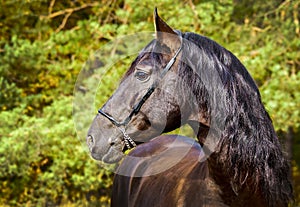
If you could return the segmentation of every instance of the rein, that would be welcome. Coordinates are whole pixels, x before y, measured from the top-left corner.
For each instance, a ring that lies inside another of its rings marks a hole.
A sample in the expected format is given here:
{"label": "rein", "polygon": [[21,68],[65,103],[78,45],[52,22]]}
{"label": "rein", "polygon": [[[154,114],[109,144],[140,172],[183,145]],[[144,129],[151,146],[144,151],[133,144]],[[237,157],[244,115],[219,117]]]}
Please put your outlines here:
{"label": "rein", "polygon": [[[159,83],[159,80],[161,80],[171,68],[175,62],[178,55],[182,49],[182,37],[183,36],[179,35],[181,43],[179,48],[171,59],[164,68],[160,74],[160,78],[153,83],[148,89],[146,93],[134,107],[129,115],[124,121],[120,122],[118,121],[110,115],[106,113],[102,110],[102,108],[98,110],[98,113],[104,116],[105,117],[122,132],[125,144],[128,149],[134,148],[137,145],[133,139],[126,133],[125,128],[127,125],[131,120],[133,116],[138,114],[141,108],[148,98],[150,97],[157,87]],[[124,126],[124,128],[121,127]]]}

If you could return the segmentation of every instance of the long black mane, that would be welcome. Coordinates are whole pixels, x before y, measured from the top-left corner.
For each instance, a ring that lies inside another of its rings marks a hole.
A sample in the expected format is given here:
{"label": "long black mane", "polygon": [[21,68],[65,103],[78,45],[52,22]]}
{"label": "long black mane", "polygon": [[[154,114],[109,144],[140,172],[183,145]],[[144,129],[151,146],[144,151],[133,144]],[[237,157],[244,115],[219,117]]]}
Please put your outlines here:
{"label": "long black mane", "polygon": [[[227,170],[226,174],[233,190],[237,194],[245,188],[254,192],[259,192],[263,194],[269,206],[286,206],[293,197],[292,187],[289,174],[290,174],[288,163],[282,151],[280,144],[269,115],[263,105],[258,88],[251,76],[241,62],[230,52],[212,40],[203,36],[193,33],[182,34],[184,40],[180,63],[178,67],[178,74],[183,81],[187,84],[190,90],[190,95],[196,97],[199,109],[209,123],[215,134],[217,144],[211,157],[214,158],[215,165]],[[134,70],[137,63],[146,56],[153,59],[158,64],[164,65],[164,54],[168,54],[167,51],[160,53],[156,46],[162,47],[157,41],[153,40],[144,48],[126,73],[124,77],[129,76]]]}
{"label": "long black mane", "polygon": [[[215,42],[205,37],[192,33],[184,33],[184,39],[188,40],[184,46],[182,57],[183,57],[182,65],[179,68],[179,74],[189,85],[195,97],[196,95],[200,110],[207,111],[207,117],[214,117],[214,128],[219,138],[216,150],[212,156],[216,157],[216,164],[223,166],[223,169],[227,169],[226,173],[237,194],[244,187],[263,193],[269,206],[278,206],[279,202],[288,203],[293,198],[292,187],[289,177],[289,165],[282,152],[281,147],[270,118],[262,103],[259,91],[253,79],[239,60],[230,52]],[[216,73],[220,79],[215,79]]]}

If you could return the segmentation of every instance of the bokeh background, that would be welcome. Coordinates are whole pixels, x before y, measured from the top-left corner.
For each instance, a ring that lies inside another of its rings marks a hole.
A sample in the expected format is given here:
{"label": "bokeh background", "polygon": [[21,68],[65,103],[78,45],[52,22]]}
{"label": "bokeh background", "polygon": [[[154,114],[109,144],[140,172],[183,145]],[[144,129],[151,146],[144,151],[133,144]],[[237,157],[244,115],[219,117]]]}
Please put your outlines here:
{"label": "bokeh background", "polygon": [[[118,37],[145,31],[153,31],[153,9],[157,6],[160,15],[171,26],[184,32],[187,31],[199,33],[216,41],[234,53],[247,68],[259,86],[263,101],[272,118],[282,144],[291,163],[295,197],[295,206],[300,206],[300,25],[300,0],[183,0],[142,0],[85,1],[81,0],[63,1],[49,0],[0,0],[0,161],[0,206],[109,206],[110,190],[114,173],[91,159],[82,141],[85,137],[78,137],[74,126],[73,107],[74,90],[82,92],[82,101],[85,101],[85,86],[74,87],[78,76],[91,55]],[[126,60],[121,64],[116,64],[114,72],[105,76],[105,81],[97,97],[96,103],[87,103],[100,106],[112,94],[120,79],[132,60]],[[89,66],[95,69],[101,66],[101,58]],[[85,115],[81,114],[82,123],[92,122]]]}

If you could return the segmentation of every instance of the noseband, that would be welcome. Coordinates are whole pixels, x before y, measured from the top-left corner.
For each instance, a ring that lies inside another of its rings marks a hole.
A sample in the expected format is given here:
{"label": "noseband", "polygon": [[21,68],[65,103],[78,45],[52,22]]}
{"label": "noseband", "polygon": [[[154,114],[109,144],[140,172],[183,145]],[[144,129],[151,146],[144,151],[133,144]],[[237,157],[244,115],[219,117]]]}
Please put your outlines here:
{"label": "noseband", "polygon": [[[125,144],[128,149],[132,149],[131,148],[136,146],[136,144],[132,138],[127,134],[125,130],[125,126],[130,122],[133,116],[138,114],[141,108],[146,101],[151,95],[154,92],[158,85],[160,80],[163,78],[173,65],[175,63],[176,59],[182,48],[182,37],[183,36],[179,35],[181,43],[181,44],[179,48],[171,59],[164,68],[160,74],[160,78],[153,83],[148,89],[146,93],[134,107],[129,115],[124,121],[120,122],[115,119],[111,116],[106,113],[101,109],[97,110],[99,111],[97,112],[105,117],[122,132],[124,139]],[[124,126],[124,128],[121,127]]]}

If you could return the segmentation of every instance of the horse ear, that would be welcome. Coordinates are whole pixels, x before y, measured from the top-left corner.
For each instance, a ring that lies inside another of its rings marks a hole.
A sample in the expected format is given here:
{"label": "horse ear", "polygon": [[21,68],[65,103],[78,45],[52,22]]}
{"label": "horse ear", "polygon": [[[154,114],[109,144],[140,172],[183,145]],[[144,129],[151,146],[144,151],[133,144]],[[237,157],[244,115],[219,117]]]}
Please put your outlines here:
{"label": "horse ear", "polygon": [[178,45],[178,41],[180,44],[180,41],[177,33],[165,22],[160,18],[157,12],[157,8],[155,8],[154,11],[154,20],[156,35],[157,40],[161,43],[166,45],[174,50],[175,50],[175,45]]}
{"label": "horse ear", "polygon": [[177,35],[170,26],[165,23],[160,17],[157,12],[157,8],[155,8],[154,13],[154,17],[155,29],[158,36],[160,32],[161,33],[162,33],[163,36],[163,33],[167,33]]}

